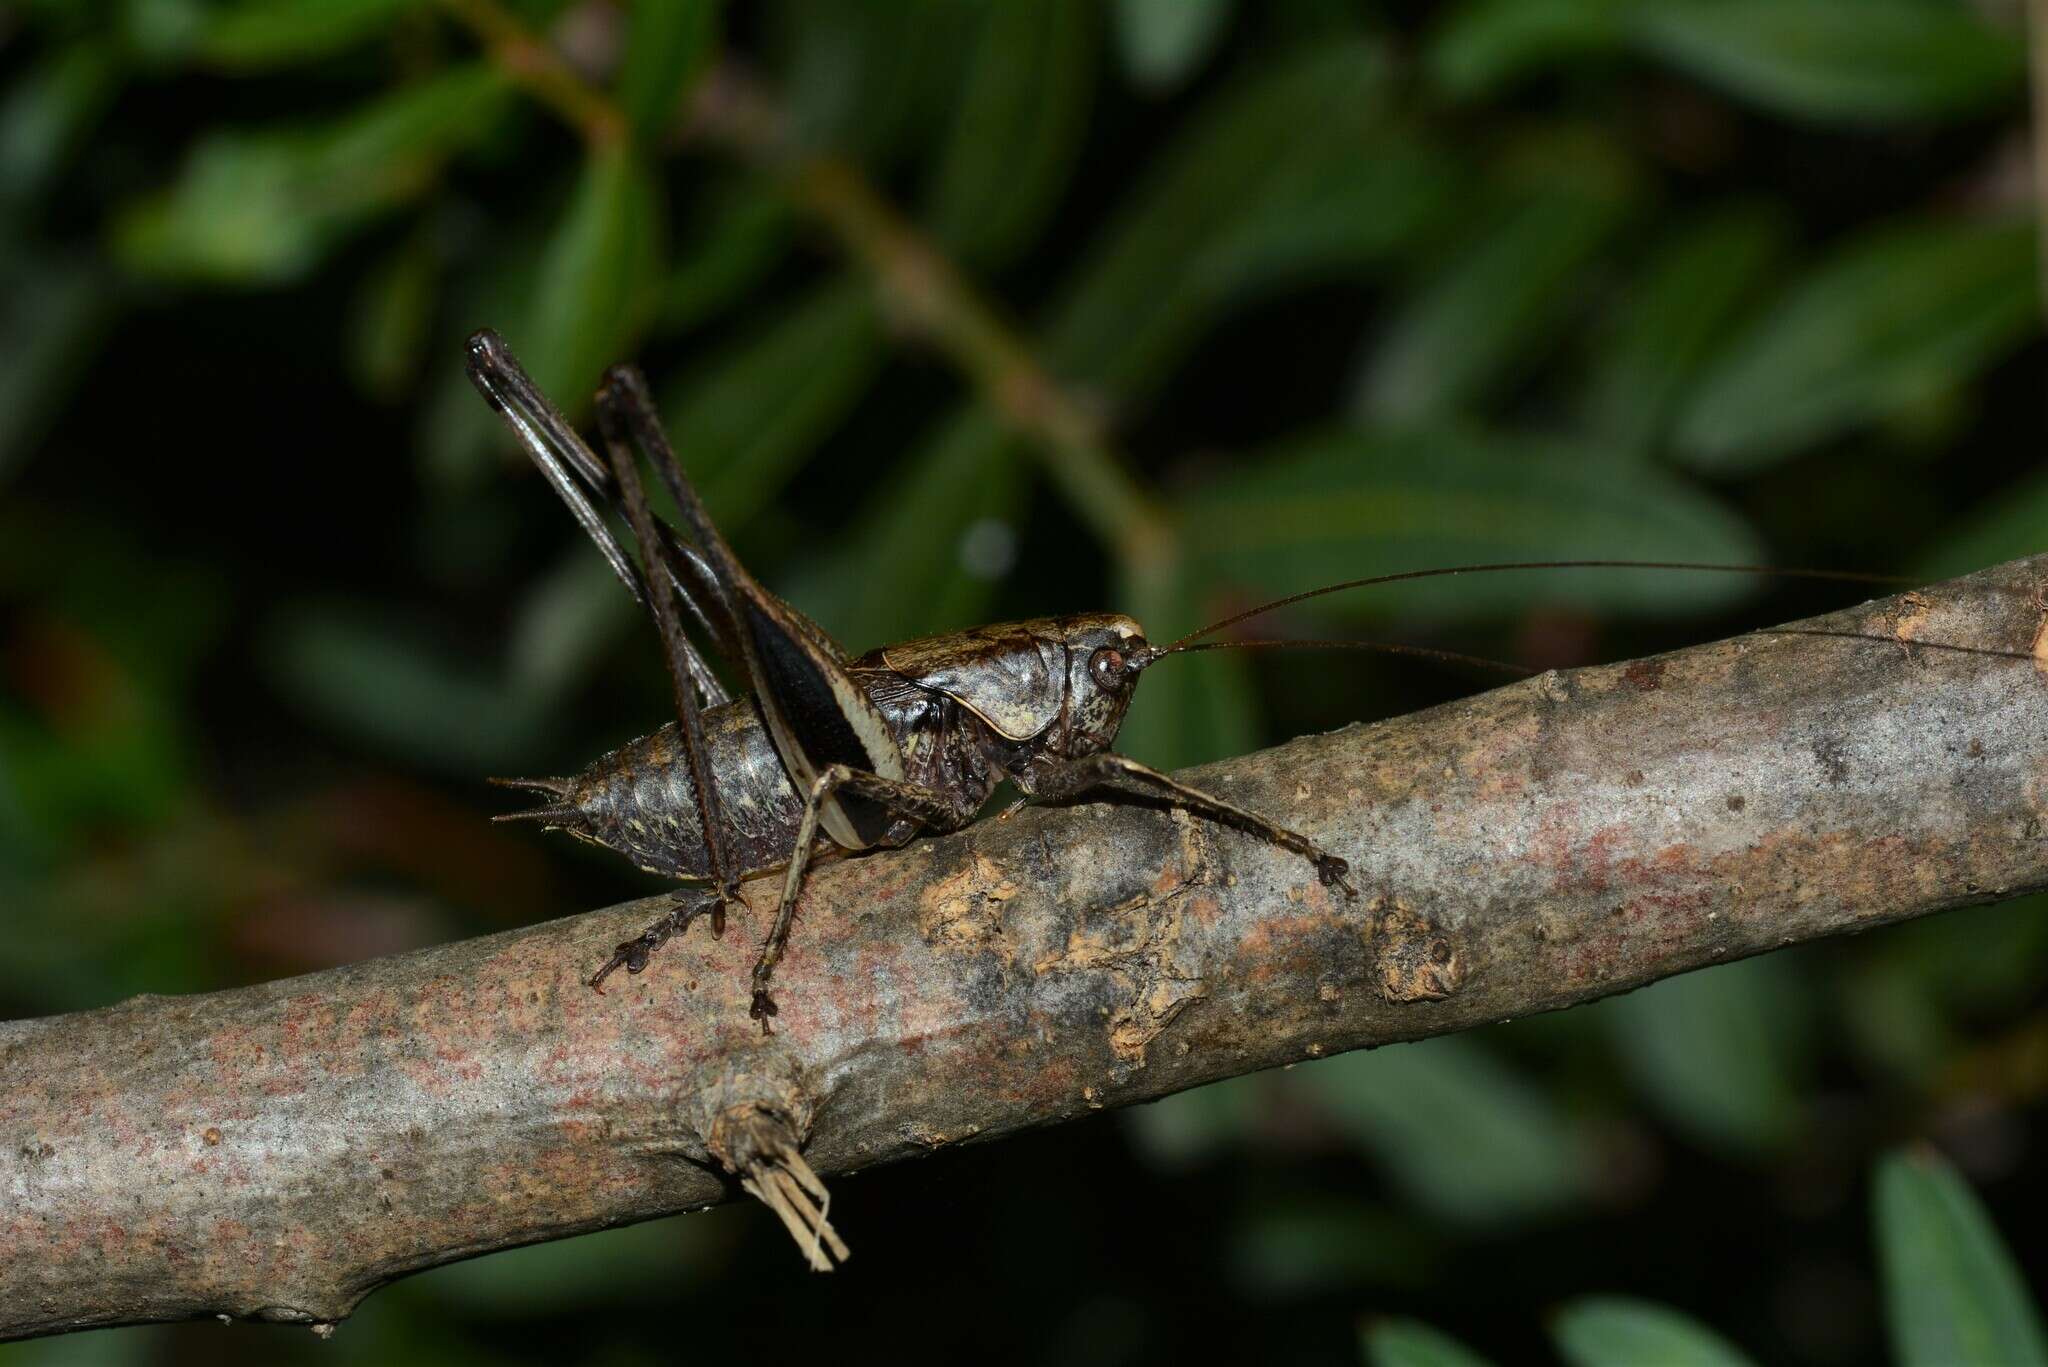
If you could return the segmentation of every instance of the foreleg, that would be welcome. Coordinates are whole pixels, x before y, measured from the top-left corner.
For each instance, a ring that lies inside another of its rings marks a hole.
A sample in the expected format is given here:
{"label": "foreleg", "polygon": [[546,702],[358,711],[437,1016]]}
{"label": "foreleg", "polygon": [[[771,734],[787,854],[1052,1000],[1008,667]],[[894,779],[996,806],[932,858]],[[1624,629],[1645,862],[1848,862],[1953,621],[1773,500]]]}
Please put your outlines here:
{"label": "foreleg", "polygon": [[1045,761],[1017,779],[1034,803],[1069,800],[1101,788],[1158,799],[1203,818],[1240,829],[1312,861],[1322,884],[1340,889],[1348,899],[1357,897],[1348,880],[1349,862],[1330,853],[1306,837],[1247,810],[1180,783],[1169,776],[1125,756],[1106,751],[1077,761]]}

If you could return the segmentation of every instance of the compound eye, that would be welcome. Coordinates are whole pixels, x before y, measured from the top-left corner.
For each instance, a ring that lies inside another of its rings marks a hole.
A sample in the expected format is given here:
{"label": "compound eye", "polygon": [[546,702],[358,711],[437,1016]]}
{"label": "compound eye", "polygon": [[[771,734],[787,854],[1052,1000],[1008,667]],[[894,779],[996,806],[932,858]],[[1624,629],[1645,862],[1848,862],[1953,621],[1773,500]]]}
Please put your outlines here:
{"label": "compound eye", "polygon": [[1099,686],[1110,691],[1120,691],[1128,680],[1125,672],[1126,658],[1122,652],[1112,647],[1101,647],[1093,653],[1090,663],[1091,673]]}

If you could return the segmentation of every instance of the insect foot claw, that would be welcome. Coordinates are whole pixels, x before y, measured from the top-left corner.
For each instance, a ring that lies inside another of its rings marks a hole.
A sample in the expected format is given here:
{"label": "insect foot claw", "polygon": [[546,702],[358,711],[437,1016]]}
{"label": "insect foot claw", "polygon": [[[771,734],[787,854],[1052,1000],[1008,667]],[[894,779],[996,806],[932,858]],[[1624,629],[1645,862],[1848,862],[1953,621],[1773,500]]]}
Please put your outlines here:
{"label": "insect foot claw", "polygon": [[592,989],[602,995],[602,982],[621,966],[630,974],[639,974],[646,968],[652,955],[672,938],[686,932],[691,923],[701,916],[710,916],[715,936],[722,930],[725,903],[723,899],[710,899],[693,902],[679,901],[661,918],[634,939],[620,943],[609,960],[587,983]]}
{"label": "insect foot claw", "polygon": [[619,944],[611,957],[587,983],[592,989],[602,995],[604,979],[623,966],[629,974],[638,974],[646,968],[652,950],[662,942],[654,938],[656,932],[651,929],[640,937]]}
{"label": "insect foot claw", "polygon": [[1339,857],[1330,855],[1318,855],[1315,860],[1320,881],[1325,885],[1340,889],[1347,899],[1355,900],[1358,894],[1348,881],[1349,862]]}

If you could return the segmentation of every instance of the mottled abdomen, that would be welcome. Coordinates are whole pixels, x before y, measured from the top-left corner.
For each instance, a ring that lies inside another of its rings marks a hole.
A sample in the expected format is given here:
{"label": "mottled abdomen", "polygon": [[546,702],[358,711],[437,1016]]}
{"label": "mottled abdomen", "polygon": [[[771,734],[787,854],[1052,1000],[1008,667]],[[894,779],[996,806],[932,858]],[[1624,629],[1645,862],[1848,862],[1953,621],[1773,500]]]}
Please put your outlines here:
{"label": "mottled abdomen", "polygon": [[[670,723],[599,758],[574,779],[549,826],[620,853],[646,871],[681,879],[707,879],[710,873],[693,781],[677,724]],[[786,864],[803,814],[804,797],[792,786],[751,698],[742,698],[702,713],[708,768],[714,775],[737,877]]]}

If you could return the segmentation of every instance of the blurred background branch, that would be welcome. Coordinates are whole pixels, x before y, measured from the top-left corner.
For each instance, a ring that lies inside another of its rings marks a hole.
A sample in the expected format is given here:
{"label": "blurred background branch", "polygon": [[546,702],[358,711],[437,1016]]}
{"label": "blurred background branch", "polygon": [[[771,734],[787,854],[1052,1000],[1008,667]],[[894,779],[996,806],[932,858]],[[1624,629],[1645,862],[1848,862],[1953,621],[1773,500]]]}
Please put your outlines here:
{"label": "blurred background branch", "polygon": [[[687,110],[686,129],[746,158],[787,186],[792,199],[828,227],[848,252],[871,272],[894,319],[940,347],[976,386],[984,402],[1036,446],[1068,497],[1069,506],[1103,543],[1157,580],[1171,551],[1172,532],[1105,438],[1099,420],[1051,379],[1025,342],[934,243],[885,201],[847,160],[807,151],[792,138],[789,113],[736,65],[701,72]],[[445,0],[451,10],[484,41],[503,69],[596,143],[610,140],[629,125],[628,115],[576,76],[495,0]]]}
{"label": "blurred background branch", "polygon": [[[973,622],[1114,606],[1163,636],[1317,582],[1456,562],[1596,557],[1771,561],[1942,577],[2038,551],[2047,523],[2038,169],[2023,0],[890,0],[679,0],[22,0],[0,9],[0,997],[0,1017],[50,1016],[134,995],[222,990],[493,932],[653,890],[606,860],[493,828],[483,773],[567,771],[665,715],[659,659],[627,600],[462,380],[461,338],[492,324],[572,408],[612,360],[641,360],[685,457],[747,564],[855,649]],[[1498,1360],[1640,1361],[1615,1347],[1687,1313],[1764,1362],[1946,1361],[1926,1326],[2010,1321],[1975,1269],[2048,1267],[2048,1234],[2009,1216],[2048,1199],[2038,1041],[2048,902],[2032,898],[1686,975],[1602,1005],[1201,1088],[1119,1116],[880,1173],[841,1194],[866,1236],[847,1278],[797,1291],[779,1228],[741,1208],[536,1247],[421,1275],[372,1300],[332,1344],[183,1325],[8,1349],[8,1362],[204,1360],[666,1362],[679,1319],[706,1355],[754,1352],[746,1327],[772,1317],[791,1356],[846,1352],[848,1323],[916,1320],[934,1358],[989,1360],[986,1286],[1013,1288],[1022,1361],[1183,1362],[1201,1353],[1348,1363],[1445,1330]],[[1307,604],[1271,621],[1276,635],[1376,635],[1548,667],[1637,657],[1839,605],[1819,587],[1619,574],[1434,581]],[[1149,679],[1121,745],[1170,768],[1460,696],[1467,679],[1344,656],[1191,657]],[[1134,1261],[1104,1231],[1156,1230],[1172,1252]],[[918,1261],[920,1282],[864,1275]],[[1911,1249],[1973,1250],[1930,1268]]]}

